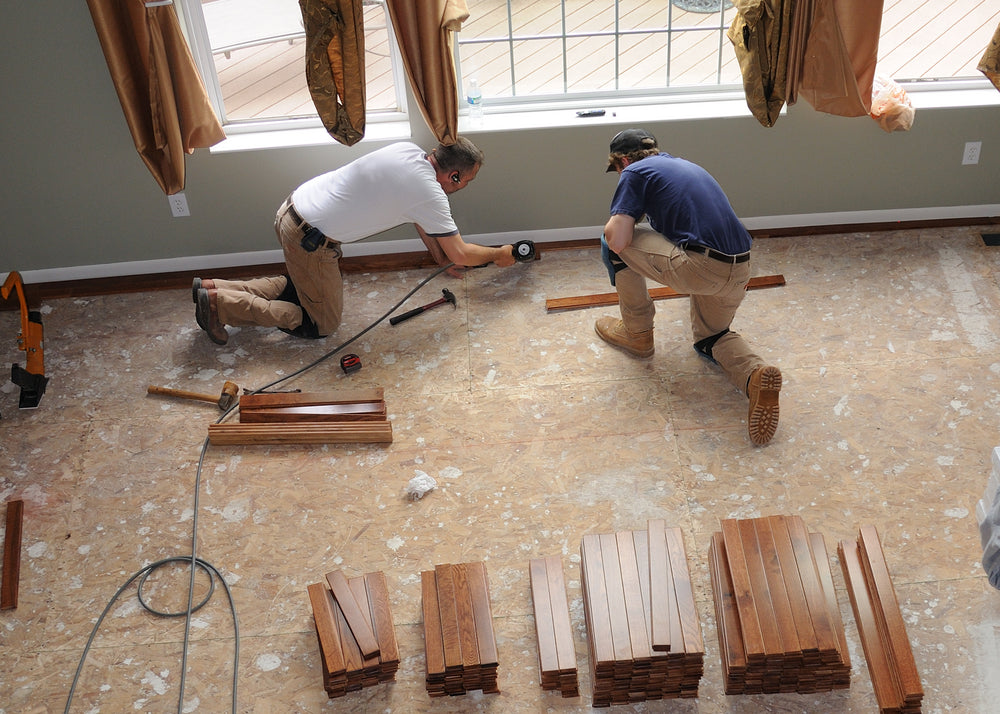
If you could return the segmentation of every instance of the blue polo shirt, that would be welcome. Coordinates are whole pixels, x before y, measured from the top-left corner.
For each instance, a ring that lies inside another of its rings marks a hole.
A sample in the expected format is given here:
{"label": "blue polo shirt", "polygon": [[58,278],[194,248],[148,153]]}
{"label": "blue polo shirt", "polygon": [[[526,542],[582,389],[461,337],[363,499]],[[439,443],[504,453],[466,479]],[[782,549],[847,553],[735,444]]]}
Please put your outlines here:
{"label": "blue polo shirt", "polygon": [[740,254],[750,250],[751,238],[748,232],[734,212],[722,188],[706,170],[695,163],[664,153],[642,159],[628,166],[621,174],[611,205],[610,215],[625,214],[640,222],[645,214],[652,228],[677,245],[700,244],[730,255]]}

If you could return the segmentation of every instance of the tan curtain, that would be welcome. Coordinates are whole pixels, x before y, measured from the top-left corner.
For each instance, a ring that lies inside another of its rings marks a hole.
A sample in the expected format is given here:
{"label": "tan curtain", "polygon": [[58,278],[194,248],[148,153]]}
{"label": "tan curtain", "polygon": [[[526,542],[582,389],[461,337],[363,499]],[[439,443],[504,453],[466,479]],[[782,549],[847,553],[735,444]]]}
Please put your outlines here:
{"label": "tan curtain", "polygon": [[866,116],[870,112],[884,0],[815,0],[813,9],[796,92],[818,111],[841,116]]}
{"label": "tan curtain", "polygon": [[991,41],[979,63],[976,68],[983,73],[999,91],[1000,89],[1000,27],[999,25]]}
{"label": "tan curtain", "polygon": [[458,136],[458,95],[456,71],[454,63],[454,35],[469,16],[466,0],[387,0],[394,31],[400,46],[406,71],[422,114],[429,127],[439,142],[446,144],[454,143]]}
{"label": "tan curtain", "polygon": [[727,35],[733,44],[741,71],[748,107],[762,125],[768,127],[773,126],[786,100],[789,54],[792,38],[793,15],[797,0],[735,0],[734,5],[737,13]]}
{"label": "tan curtain", "polygon": [[364,53],[365,49],[362,0],[299,0],[306,36],[306,77],[312,99],[325,128],[336,139],[349,147],[363,138],[365,129],[366,86]]}
{"label": "tan curtain", "polygon": [[214,145],[226,137],[211,106],[172,5],[157,4],[148,6],[141,0],[88,0],[90,11],[130,130],[139,154],[164,192],[169,195],[182,190],[185,184],[185,154]]}

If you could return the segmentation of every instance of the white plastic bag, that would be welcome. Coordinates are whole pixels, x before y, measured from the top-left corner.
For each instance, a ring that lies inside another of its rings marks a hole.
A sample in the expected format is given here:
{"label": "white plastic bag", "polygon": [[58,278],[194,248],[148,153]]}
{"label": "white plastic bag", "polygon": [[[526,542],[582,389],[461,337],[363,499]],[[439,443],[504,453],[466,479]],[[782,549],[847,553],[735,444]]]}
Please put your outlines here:
{"label": "white plastic bag", "polygon": [[893,80],[882,76],[876,75],[873,81],[872,98],[870,116],[877,121],[880,127],[887,132],[910,130],[914,120],[915,111],[903,87]]}

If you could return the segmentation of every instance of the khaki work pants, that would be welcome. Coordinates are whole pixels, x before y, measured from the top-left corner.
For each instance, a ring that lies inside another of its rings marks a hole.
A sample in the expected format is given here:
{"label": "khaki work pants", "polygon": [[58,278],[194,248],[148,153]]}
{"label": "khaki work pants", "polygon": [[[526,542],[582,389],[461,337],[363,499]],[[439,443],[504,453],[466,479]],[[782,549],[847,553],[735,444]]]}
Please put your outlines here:
{"label": "khaki work pants", "polygon": [[[635,229],[632,243],[618,254],[629,267],[618,272],[615,280],[623,323],[631,333],[653,329],[655,309],[646,284],[647,278],[681,293],[690,295],[690,316],[694,342],[699,341],[729,329],[736,312],[744,297],[751,273],[751,261],[731,265],[704,255],[686,252],[655,231],[641,227]],[[712,355],[732,384],[745,394],[748,380],[754,369],[765,364],[741,336],[733,332],[727,332],[713,345]]]}

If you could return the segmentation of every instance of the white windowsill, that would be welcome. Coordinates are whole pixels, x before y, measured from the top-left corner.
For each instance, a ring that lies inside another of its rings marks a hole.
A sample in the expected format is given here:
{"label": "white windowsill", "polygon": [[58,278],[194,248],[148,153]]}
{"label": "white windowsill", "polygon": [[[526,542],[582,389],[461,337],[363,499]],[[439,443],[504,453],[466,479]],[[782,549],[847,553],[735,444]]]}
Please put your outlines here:
{"label": "white windowsill", "polygon": [[[484,118],[473,121],[463,112],[459,119],[459,132],[464,134],[603,125],[638,124],[653,122],[701,120],[751,116],[742,91],[736,91],[663,98],[642,102],[621,99],[585,104],[579,102],[487,107]],[[300,121],[263,126],[245,125],[227,128],[227,139],[211,148],[211,153],[223,153],[338,144],[316,120]],[[1000,92],[985,80],[981,82],[911,84],[906,87],[909,98],[916,110],[950,108],[1000,106]],[[412,136],[409,119],[367,122],[363,142],[406,140]],[[582,109],[604,109],[605,115],[597,117],[579,117],[576,112]]]}

